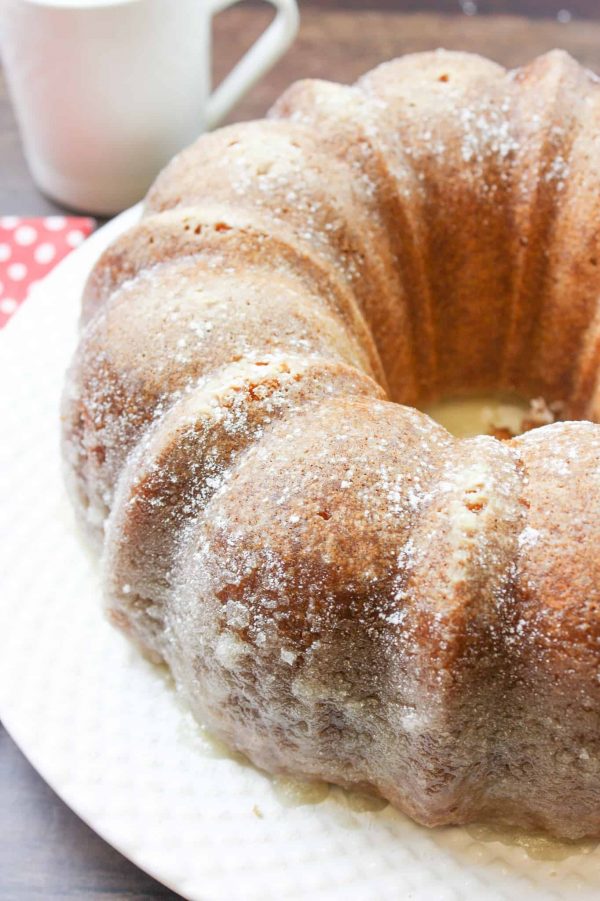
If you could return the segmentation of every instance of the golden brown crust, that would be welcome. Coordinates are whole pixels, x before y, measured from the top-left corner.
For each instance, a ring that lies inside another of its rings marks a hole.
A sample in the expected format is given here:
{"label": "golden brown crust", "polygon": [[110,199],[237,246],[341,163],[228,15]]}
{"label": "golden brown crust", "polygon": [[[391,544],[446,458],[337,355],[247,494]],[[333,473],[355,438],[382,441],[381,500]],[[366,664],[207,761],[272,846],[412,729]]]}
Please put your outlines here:
{"label": "golden brown crust", "polygon": [[84,298],[85,329],[68,380],[63,409],[65,455],[76,507],[104,548],[106,599],[111,615],[146,651],[167,661],[193,709],[215,732],[267,770],[370,788],[427,825],[483,820],[549,830],[566,838],[600,834],[600,427],[590,422],[558,422],[509,441],[486,437],[460,441],[410,406],[460,391],[511,390],[561,405],[562,415],[600,420],[600,250],[599,83],[567,56],[555,51],[512,73],[481,57],[437,51],[385,63],[351,88],[310,80],[291,87],[263,122],[240,124],[203,137],[168,166],[149,193],[144,220],[107,250],[91,275]]}
{"label": "golden brown crust", "polygon": [[201,382],[197,388],[177,401],[131,456],[119,485],[107,531],[104,563],[108,581],[109,609],[120,618],[120,625],[156,654],[162,647],[164,624],[163,606],[168,603],[173,586],[174,561],[189,531],[250,444],[263,439],[273,424],[282,418],[289,418],[295,411],[326,398],[365,395],[382,399],[384,394],[374,381],[346,364],[326,361],[320,357],[283,355],[267,361],[234,363]]}

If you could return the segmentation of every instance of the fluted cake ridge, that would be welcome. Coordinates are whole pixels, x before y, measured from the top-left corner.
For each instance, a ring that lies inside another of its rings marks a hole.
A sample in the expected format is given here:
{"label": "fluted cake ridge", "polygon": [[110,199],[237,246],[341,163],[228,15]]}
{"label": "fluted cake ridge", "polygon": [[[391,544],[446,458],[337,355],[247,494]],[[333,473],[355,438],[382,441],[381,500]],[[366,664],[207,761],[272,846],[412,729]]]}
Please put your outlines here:
{"label": "fluted cake ridge", "polygon": [[[148,194],[143,219],[103,253],[83,295],[82,335],[65,387],[63,413],[66,474],[76,510],[101,549],[108,615],[153,658],[166,661],[195,714],[223,739],[265,769],[374,791],[426,825],[487,821],[548,830],[567,838],[600,834],[600,333],[600,81],[558,50],[512,72],[475,55],[437,51],[386,62],[349,87],[316,80],[297,82],[278,100],[266,120],[230,126],[201,138],[168,165]],[[510,391],[560,406],[564,420],[504,442],[488,436],[459,440],[417,409],[445,394]]]}

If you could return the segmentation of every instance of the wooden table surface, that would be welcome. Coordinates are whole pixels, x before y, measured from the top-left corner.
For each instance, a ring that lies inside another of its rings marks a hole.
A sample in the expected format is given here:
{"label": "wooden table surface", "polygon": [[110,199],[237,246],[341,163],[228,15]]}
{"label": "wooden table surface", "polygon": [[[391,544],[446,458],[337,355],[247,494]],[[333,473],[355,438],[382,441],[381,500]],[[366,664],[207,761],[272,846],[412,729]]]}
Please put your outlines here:
{"label": "wooden table surface", "polygon": [[[378,62],[408,52],[443,47],[480,52],[512,67],[556,46],[566,48],[583,63],[600,72],[600,3],[596,0],[520,0],[479,0],[479,11],[522,9],[538,17],[529,19],[510,15],[463,15],[459,0],[420,2],[386,0],[378,4],[325,0],[318,6],[302,5],[302,23],[299,37],[289,53],[238,107],[231,119],[246,119],[261,116],[278,94],[296,77],[323,77],[349,82]],[[0,724],[0,901],[44,901],[48,899],[165,899],[178,897],[148,877],[96,836],[52,792],[32,769]],[[0,77],[0,214],[35,214],[65,211],[38,192],[31,180],[22,155],[17,129],[4,84]],[[237,8],[218,17],[216,24],[216,78],[223,74],[270,19],[265,8]],[[459,11],[453,14],[397,12],[424,7]],[[573,14],[572,21],[562,25],[555,16],[561,7],[568,7]],[[374,5],[389,8],[377,12],[371,11]]]}

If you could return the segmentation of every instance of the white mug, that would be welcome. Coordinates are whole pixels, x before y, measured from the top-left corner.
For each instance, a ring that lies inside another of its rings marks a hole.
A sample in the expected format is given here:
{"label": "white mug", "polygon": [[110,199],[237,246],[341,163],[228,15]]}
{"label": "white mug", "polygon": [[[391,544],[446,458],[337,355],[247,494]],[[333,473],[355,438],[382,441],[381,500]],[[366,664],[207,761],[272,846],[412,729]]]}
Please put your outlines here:
{"label": "white mug", "polygon": [[211,96],[210,87],[211,17],[238,0],[0,0],[2,15],[0,23],[3,61],[30,170],[40,190],[68,207],[104,215],[112,214],[140,200],[161,167],[179,150],[205,130],[215,126],[290,45],[299,26],[296,0],[268,0],[278,9],[275,19]]}

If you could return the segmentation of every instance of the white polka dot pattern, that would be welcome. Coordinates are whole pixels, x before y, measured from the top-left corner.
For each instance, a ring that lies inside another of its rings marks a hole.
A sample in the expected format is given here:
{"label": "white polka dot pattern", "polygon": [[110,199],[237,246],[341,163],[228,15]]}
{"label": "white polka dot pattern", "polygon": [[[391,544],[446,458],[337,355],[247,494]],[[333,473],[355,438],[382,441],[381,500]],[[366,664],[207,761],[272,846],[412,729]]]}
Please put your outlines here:
{"label": "white polka dot pattern", "polygon": [[21,225],[16,230],[14,236],[16,243],[22,246],[27,246],[34,243],[37,238],[37,232],[35,228],[30,225]]}
{"label": "white polka dot pattern", "polygon": [[96,566],[80,542],[62,486],[58,453],[58,403],[65,365],[75,345],[80,292],[94,258],[137,214],[131,211],[101,231],[62,264],[27,303],[0,338],[0,379],[13,390],[0,393],[0,421],[7,440],[0,442],[0,564],[4,582],[0,594],[0,717],[36,767],[85,821],[139,865],[190,899],[262,901],[397,901],[404,898],[414,901],[552,901],[591,901],[599,896],[600,853],[576,854],[561,862],[532,860],[521,850],[494,842],[480,843],[462,829],[423,830],[390,808],[377,812],[352,812],[338,791],[316,806],[286,807],[277,797],[268,778],[251,767],[206,754],[203,742],[162,675],[143,659],[101,616]]}
{"label": "white polka dot pattern", "polygon": [[37,246],[34,252],[35,261],[41,264],[47,263],[53,260],[56,254],[55,247],[49,243],[42,243]]}
{"label": "white polka dot pattern", "polygon": [[94,227],[94,221],[90,218],[54,216],[43,218],[28,218],[13,216],[0,217],[0,329],[6,324],[10,317],[29,294],[31,287],[47,275],[53,265],[85,240]]}
{"label": "white polka dot pattern", "polygon": [[14,263],[9,265],[7,269],[8,278],[12,281],[22,281],[26,277],[27,273],[27,266],[23,263]]}
{"label": "white polka dot pattern", "polygon": [[19,221],[19,217],[13,216],[4,216],[0,218],[0,227],[7,230],[12,230],[18,225]]}
{"label": "white polka dot pattern", "polygon": [[67,233],[66,240],[68,245],[72,247],[78,246],[84,239],[84,234],[79,230],[72,230]]}
{"label": "white polka dot pattern", "polygon": [[59,216],[52,216],[44,218],[44,224],[47,229],[51,231],[58,231],[64,229],[66,224],[66,220],[65,217]]}

